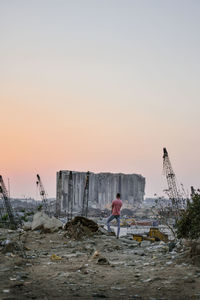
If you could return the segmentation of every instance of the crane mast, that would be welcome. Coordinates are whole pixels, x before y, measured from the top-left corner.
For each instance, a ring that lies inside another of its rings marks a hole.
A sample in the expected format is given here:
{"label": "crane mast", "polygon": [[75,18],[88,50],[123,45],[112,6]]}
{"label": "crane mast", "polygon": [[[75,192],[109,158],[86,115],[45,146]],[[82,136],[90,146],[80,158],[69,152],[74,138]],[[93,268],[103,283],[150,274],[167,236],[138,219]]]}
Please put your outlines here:
{"label": "crane mast", "polygon": [[9,218],[10,224],[16,228],[17,228],[17,223],[15,219],[12,207],[10,201],[9,197],[8,192],[4,183],[3,178],[0,174],[0,194],[1,194],[3,199],[4,205],[5,208]]}
{"label": "crane mast", "polygon": [[49,210],[47,200],[47,195],[44,188],[43,184],[39,175],[37,173],[37,179],[36,183],[39,188],[40,195],[42,200],[43,209],[45,213],[49,215]]}
{"label": "crane mast", "polygon": [[168,194],[169,198],[171,201],[173,211],[175,212],[177,217],[180,215],[181,203],[180,203],[181,198],[178,192],[177,183],[176,177],[171,164],[168,153],[166,148],[163,148],[163,167],[164,175],[166,176],[168,187]]}

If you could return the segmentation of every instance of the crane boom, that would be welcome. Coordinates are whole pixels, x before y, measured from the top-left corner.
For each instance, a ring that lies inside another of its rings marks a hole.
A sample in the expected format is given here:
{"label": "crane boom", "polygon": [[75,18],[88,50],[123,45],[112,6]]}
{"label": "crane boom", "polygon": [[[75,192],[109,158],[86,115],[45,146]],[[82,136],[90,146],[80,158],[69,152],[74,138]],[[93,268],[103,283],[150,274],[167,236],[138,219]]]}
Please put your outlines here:
{"label": "crane boom", "polygon": [[168,194],[169,198],[171,201],[173,210],[175,211],[177,216],[181,215],[180,214],[179,212],[181,207],[180,204],[180,200],[181,198],[178,192],[177,183],[176,177],[171,164],[168,153],[166,148],[163,148],[163,167],[164,175],[166,176],[168,187]]}
{"label": "crane boom", "polygon": [[0,193],[2,196],[5,208],[9,218],[10,222],[10,224],[16,228],[17,227],[17,223],[14,217],[13,209],[12,208],[9,197],[8,192],[4,183],[3,178],[0,174]]}
{"label": "crane boom", "polygon": [[38,173],[36,176],[37,176],[37,180],[36,183],[39,188],[40,194],[42,201],[43,208],[45,212],[45,213],[49,215],[49,210],[47,200],[47,195],[42,182],[40,177]]}

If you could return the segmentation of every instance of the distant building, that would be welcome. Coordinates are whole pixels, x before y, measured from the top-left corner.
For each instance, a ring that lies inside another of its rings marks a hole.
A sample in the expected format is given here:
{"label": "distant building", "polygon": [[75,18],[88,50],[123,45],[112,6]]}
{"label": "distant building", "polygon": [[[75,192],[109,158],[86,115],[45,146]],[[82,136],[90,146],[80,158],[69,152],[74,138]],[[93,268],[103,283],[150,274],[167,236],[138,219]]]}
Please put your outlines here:
{"label": "distant building", "polygon": [[[143,176],[135,174],[109,173],[90,173],[89,182],[89,207],[94,207],[103,209],[108,204],[110,204],[115,197],[117,192],[121,193],[121,198],[126,201],[129,205],[134,206],[139,206],[143,202],[145,189],[145,179]],[[60,212],[66,212],[68,205],[68,197],[69,175],[69,170],[57,172],[57,194],[56,201],[59,206]],[[80,172],[72,171],[73,187],[73,205],[75,210],[80,210],[82,206],[84,190],[86,178],[86,172]]]}

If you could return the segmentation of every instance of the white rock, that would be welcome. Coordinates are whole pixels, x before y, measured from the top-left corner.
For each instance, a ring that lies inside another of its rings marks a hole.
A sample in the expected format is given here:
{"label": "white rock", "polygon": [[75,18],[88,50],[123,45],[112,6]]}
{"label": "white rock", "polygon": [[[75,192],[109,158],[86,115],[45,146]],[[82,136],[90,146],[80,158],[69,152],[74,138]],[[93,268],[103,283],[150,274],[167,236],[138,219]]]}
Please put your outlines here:
{"label": "white rock", "polygon": [[41,210],[34,215],[32,224],[31,229],[34,230],[42,229],[45,231],[49,232],[53,232],[59,230],[63,226],[62,222],[54,217],[50,218],[43,212]]}
{"label": "white rock", "polygon": [[51,232],[58,231],[61,227],[62,229],[63,224],[62,222],[54,217],[50,218],[48,218],[48,219],[44,224],[43,226],[45,231],[49,231]]}

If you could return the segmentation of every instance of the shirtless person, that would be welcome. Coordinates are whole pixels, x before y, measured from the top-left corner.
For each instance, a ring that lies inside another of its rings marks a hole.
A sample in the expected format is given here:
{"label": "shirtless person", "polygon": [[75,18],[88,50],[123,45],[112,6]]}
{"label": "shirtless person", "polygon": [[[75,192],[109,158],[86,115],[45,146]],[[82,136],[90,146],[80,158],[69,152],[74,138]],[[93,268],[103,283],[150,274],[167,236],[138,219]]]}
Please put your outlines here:
{"label": "shirtless person", "polygon": [[116,200],[113,200],[112,205],[112,213],[107,220],[108,233],[109,232],[111,231],[110,226],[110,222],[114,219],[118,220],[117,221],[118,228],[117,231],[117,239],[119,238],[120,226],[120,210],[122,206],[122,202],[120,198],[120,193],[117,193],[116,198]]}

